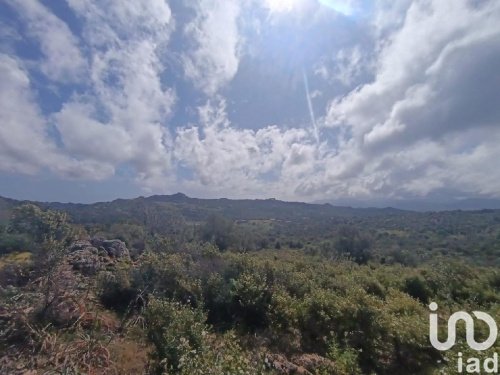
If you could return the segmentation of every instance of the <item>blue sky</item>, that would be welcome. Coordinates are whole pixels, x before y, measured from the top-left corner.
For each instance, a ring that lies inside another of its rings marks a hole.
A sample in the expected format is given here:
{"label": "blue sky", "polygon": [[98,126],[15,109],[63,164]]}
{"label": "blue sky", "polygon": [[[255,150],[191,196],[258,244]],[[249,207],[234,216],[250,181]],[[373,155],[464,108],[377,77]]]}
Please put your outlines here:
{"label": "blue sky", "polygon": [[87,202],[142,195],[182,192],[198,197],[263,198],[273,197],[290,200],[351,200],[424,199],[445,196],[455,198],[500,198],[500,104],[500,3],[496,1],[383,0],[371,1],[304,0],[184,1],[84,0],[0,0],[0,195],[28,199]]}

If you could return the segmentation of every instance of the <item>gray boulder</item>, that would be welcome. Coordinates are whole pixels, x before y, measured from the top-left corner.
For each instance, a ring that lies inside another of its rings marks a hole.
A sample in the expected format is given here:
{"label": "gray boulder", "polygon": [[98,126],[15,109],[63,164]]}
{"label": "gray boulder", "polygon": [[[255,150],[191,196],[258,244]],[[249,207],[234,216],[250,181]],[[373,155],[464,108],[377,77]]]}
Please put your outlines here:
{"label": "gray boulder", "polygon": [[93,238],[91,241],[92,245],[100,250],[105,250],[109,257],[116,258],[130,258],[129,250],[128,249],[123,241],[117,239],[109,240],[105,240],[97,238]]}
{"label": "gray boulder", "polygon": [[129,251],[123,241],[115,239],[113,240],[106,240],[98,238],[94,238],[90,240],[78,240],[69,245],[67,258],[68,262],[74,269],[79,271],[85,275],[93,275],[113,264],[117,259],[130,259]]}
{"label": "gray boulder", "polygon": [[103,268],[103,264],[102,259],[98,254],[98,249],[91,246],[87,246],[87,247],[75,250],[70,253],[67,258],[69,263],[74,269],[79,271],[85,275],[94,275]]}
{"label": "gray boulder", "polygon": [[68,251],[71,253],[77,251],[82,250],[86,248],[92,248],[93,246],[91,242],[87,240],[76,240],[69,246]]}

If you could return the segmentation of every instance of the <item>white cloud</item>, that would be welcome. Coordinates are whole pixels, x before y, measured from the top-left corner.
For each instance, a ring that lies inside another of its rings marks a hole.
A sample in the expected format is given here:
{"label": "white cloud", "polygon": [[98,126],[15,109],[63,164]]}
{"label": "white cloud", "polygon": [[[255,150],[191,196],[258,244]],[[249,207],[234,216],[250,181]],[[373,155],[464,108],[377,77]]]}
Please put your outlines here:
{"label": "white cloud", "polygon": [[48,125],[42,115],[30,88],[30,80],[27,71],[20,65],[18,61],[4,54],[0,54],[0,74],[3,78],[0,88],[0,170],[28,174],[34,174],[45,169],[53,171],[67,177],[92,178],[103,178],[113,173],[113,169],[108,163],[95,163],[91,161],[79,161],[63,154],[48,134]]}
{"label": "white cloud", "polygon": [[195,180],[184,182],[188,188],[200,190],[199,181],[207,193],[212,192],[232,196],[260,196],[264,190],[267,196],[277,195],[291,197],[296,196],[296,187],[301,182],[298,178],[314,169],[316,145],[307,130],[294,128],[285,130],[274,126],[268,126],[258,130],[240,129],[234,128],[227,119],[224,100],[219,98],[216,102],[209,102],[200,108],[200,125],[178,129],[175,145],[175,156],[179,163],[192,169],[195,174]]}
{"label": "white cloud", "polygon": [[[41,166],[45,157],[41,158],[37,154],[54,155],[54,148],[46,143],[45,125],[35,101],[30,91],[30,83],[28,75],[19,65],[17,61],[7,55],[0,55],[0,68],[2,79],[0,87],[0,111],[1,125],[0,130],[1,134],[0,141],[2,145],[0,166],[4,169],[29,173],[35,173]],[[30,146],[26,147],[26,142],[30,142]]]}
{"label": "white cloud", "polygon": [[170,10],[167,4],[160,0],[140,4],[134,1],[116,2],[70,1],[70,5],[84,20],[84,39],[90,48],[90,89],[87,96],[74,97],[61,111],[53,116],[67,151],[90,160],[110,161],[117,165],[125,163],[133,167],[143,188],[162,187],[167,180],[171,169],[169,144],[170,138],[167,121],[175,101],[174,90],[163,86],[161,79],[164,69],[161,59],[161,47],[167,43],[173,27]]}
{"label": "white cloud", "polygon": [[[83,29],[80,42],[71,32],[67,25],[37,1],[29,0],[21,3],[10,2],[11,6],[18,12],[34,41],[38,42],[43,53],[41,69],[51,80],[67,82],[78,80],[83,87],[61,103],[63,107],[54,113],[43,113],[38,106],[28,71],[24,70],[13,58],[4,57],[3,66],[11,79],[1,83],[2,94],[7,98],[3,103],[2,141],[6,144],[1,169],[34,174],[42,168],[47,168],[63,176],[87,179],[100,179],[112,175],[119,166],[126,165],[134,169],[138,181],[144,188],[164,186],[171,169],[170,138],[167,121],[175,101],[175,93],[161,82],[163,72],[162,52],[174,27],[170,9],[165,1],[157,0],[141,3],[130,1],[115,2],[111,1],[69,0],[69,5],[81,21]],[[59,138],[58,145],[49,133],[50,125],[54,126]],[[35,66],[34,62],[28,62],[29,67]]]}
{"label": "white cloud", "polygon": [[126,161],[132,152],[131,145],[133,141],[129,133],[123,128],[114,124],[104,124],[94,119],[95,117],[95,108],[87,103],[75,101],[65,104],[61,111],[53,116],[63,141],[65,150],[76,156],[97,161],[105,161],[114,164]]}
{"label": "white cloud", "polygon": [[[500,49],[497,42],[500,37],[500,5],[494,2],[485,2],[475,7],[469,2],[414,1],[407,11],[403,26],[381,40],[375,80],[331,102],[325,125],[345,129],[348,137],[330,164],[344,166],[326,176],[319,186],[335,186],[349,196],[361,193],[387,195],[426,194],[438,188],[467,189],[468,193],[500,195],[500,176],[491,173],[491,163],[486,163],[487,158],[496,154],[491,143],[482,138],[475,143],[470,138],[470,132],[487,128],[493,138],[497,137],[500,113],[495,100],[500,94],[500,85],[491,79],[500,61]],[[453,147],[457,142],[476,151],[467,153]],[[474,172],[469,171],[461,165],[474,165]],[[482,164],[474,160],[482,160]]]}
{"label": "white cloud", "polygon": [[359,80],[362,75],[371,72],[373,69],[373,61],[366,55],[368,52],[363,52],[360,45],[354,45],[356,46],[340,49],[333,58],[326,58],[316,64],[314,68],[314,74],[322,79],[327,81],[331,84],[335,85],[339,83],[348,88],[351,88],[356,81]]}
{"label": "white cloud", "polygon": [[67,0],[71,8],[80,16],[84,18],[86,25],[84,32],[84,36],[87,42],[93,46],[107,48],[115,46],[123,40],[140,39],[147,37],[153,38],[157,41],[164,40],[168,40],[173,26],[173,21],[170,8],[165,0],[150,0],[145,2],[129,0],[125,0],[118,2],[111,0],[104,0],[100,1],[90,0]]}
{"label": "white cloud", "polygon": [[242,41],[238,29],[238,19],[240,12],[240,5],[238,1],[234,0],[223,2],[215,0],[203,0],[195,4],[196,18],[185,27],[185,34],[194,41],[194,47],[184,53],[182,57],[183,65],[186,76],[192,81],[195,86],[200,88],[208,95],[213,95],[233,78],[238,70],[240,50]]}
{"label": "white cloud", "polygon": [[37,0],[14,1],[8,0],[8,4],[14,8],[25,21],[27,26],[28,34],[38,41],[44,58],[40,66],[41,71],[54,81],[73,82],[80,80],[85,72],[86,66],[86,61],[79,49],[79,41],[72,33],[67,24],[52,13],[43,5]]}
{"label": "white cloud", "polygon": [[[240,22],[254,2],[202,0],[191,6],[193,16],[185,26],[174,20],[181,32],[178,36],[186,44],[181,51],[184,77],[172,77],[167,62],[176,47],[168,48],[175,23],[168,4],[162,0],[144,2],[130,1],[67,0],[81,24],[81,36],[73,35],[67,25],[40,3],[31,0],[21,3],[8,2],[21,14],[30,37],[39,44],[43,55],[40,68],[55,85],[79,79],[79,86],[51,113],[44,113],[31,77],[33,62],[2,55],[0,59],[1,81],[0,86],[0,170],[34,174],[46,169],[67,177],[98,179],[108,177],[120,169],[132,170],[138,185],[156,192],[183,190],[194,194],[239,197],[273,196],[288,199],[305,199],[424,196],[440,189],[460,190],[463,194],[500,196],[500,173],[494,164],[499,159],[500,86],[496,74],[500,63],[500,4],[492,1],[477,2],[405,1],[398,6],[383,0],[377,1],[374,18],[368,22],[374,41],[355,37],[356,43],[339,51],[324,51],[330,60],[321,60],[316,74],[345,89],[359,84],[369,70],[373,79],[330,101],[326,116],[317,120],[322,129],[318,143],[308,126],[267,125],[259,129],[245,129],[229,120],[238,98],[222,98],[220,93],[237,75],[244,46]],[[296,3],[275,3],[275,20],[290,16],[285,11],[290,4],[308,11],[297,15],[309,27],[314,27],[314,13],[325,17],[328,7],[300,0]],[[186,77],[209,99],[202,107],[192,98],[178,98],[171,85]],[[248,63],[264,48],[268,56],[286,56],[288,46],[265,45],[267,36],[275,31],[272,24],[252,47]],[[318,103],[328,98],[329,87],[311,84],[311,95]],[[184,106],[198,108],[198,120],[191,124],[183,116]],[[182,103],[176,129],[170,123],[177,102]],[[268,16],[260,1],[257,13]],[[290,70],[289,80],[301,83]],[[253,25],[255,20],[245,18],[244,25]],[[252,66],[247,70],[256,75],[260,71]],[[242,95],[245,103],[253,98]]]}
{"label": "white cloud", "polygon": [[366,61],[363,61],[363,56],[359,45],[358,45],[348,50],[342,49],[336,54],[337,69],[334,74],[334,78],[338,80],[346,86],[349,86],[361,73],[366,67],[368,65]]}
{"label": "white cloud", "polygon": [[290,12],[296,10],[301,6],[304,0],[264,0],[264,4],[267,9],[272,13]]}

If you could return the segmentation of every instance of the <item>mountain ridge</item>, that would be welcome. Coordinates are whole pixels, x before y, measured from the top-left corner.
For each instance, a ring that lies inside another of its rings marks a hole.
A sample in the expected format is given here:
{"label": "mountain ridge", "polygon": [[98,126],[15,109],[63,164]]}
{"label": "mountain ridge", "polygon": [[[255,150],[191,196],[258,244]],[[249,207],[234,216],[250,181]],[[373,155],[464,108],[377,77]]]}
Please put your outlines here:
{"label": "mountain ridge", "polygon": [[320,204],[303,202],[283,201],[272,198],[264,199],[239,199],[217,198],[207,199],[190,197],[182,193],[178,193],[170,195],[154,195],[146,197],[142,196],[136,198],[126,199],[121,198],[106,202],[82,203],[43,202],[27,200],[18,200],[0,196],[0,217],[5,218],[5,212],[23,203],[32,203],[44,208],[54,209],[68,212],[77,222],[110,221],[119,217],[124,220],[142,220],[141,216],[155,214],[162,214],[180,215],[191,221],[201,221],[214,214],[218,214],[234,220],[273,219],[290,220],[308,218],[314,219],[332,217],[345,217],[391,215],[405,214],[411,212],[390,207],[382,208],[355,208],[347,206],[335,206],[329,203]]}
{"label": "mountain ridge", "polygon": [[316,202],[312,203],[291,201],[284,201],[272,198],[260,199],[197,198],[179,192],[171,195],[160,195],[142,196],[127,199],[119,198],[109,201],[89,203],[57,202],[43,202],[28,200],[19,200],[0,196],[0,222],[7,221],[13,208],[24,203],[30,203],[35,204],[45,209],[53,209],[67,212],[76,223],[94,223],[109,224],[117,221],[135,223],[155,222],[178,220],[184,220],[188,222],[201,222],[214,215],[222,216],[232,220],[267,220],[271,219],[297,222],[339,219],[364,219],[384,217],[392,221],[400,217],[420,219],[434,215],[454,216],[464,212],[472,215],[476,212],[481,213],[487,211],[500,211],[496,209],[466,210],[449,210],[421,211],[400,209],[389,206],[385,207],[354,207],[346,205],[334,205],[329,202]]}

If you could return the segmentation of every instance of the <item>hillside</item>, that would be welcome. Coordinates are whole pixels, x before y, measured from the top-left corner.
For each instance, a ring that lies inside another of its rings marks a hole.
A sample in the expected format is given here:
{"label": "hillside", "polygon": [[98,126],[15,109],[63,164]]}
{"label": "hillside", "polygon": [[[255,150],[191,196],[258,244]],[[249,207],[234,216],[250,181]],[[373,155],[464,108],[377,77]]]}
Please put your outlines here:
{"label": "hillside", "polygon": [[422,213],[392,209],[366,209],[270,200],[197,199],[177,194],[89,204],[30,202],[1,198],[0,257],[0,373],[19,374],[58,373],[219,375],[223,374],[268,375],[438,374],[451,372],[458,348],[444,356],[429,344],[427,305],[434,300],[446,314],[464,306],[494,314],[499,304],[500,210],[432,212]]}
{"label": "hillside", "polygon": [[287,220],[316,219],[335,217],[365,217],[395,214],[401,214],[405,211],[389,208],[384,209],[370,208],[354,208],[342,206],[333,206],[329,204],[312,204],[296,202],[288,202],[272,199],[258,200],[205,199],[191,198],[181,193],[171,195],[156,195],[145,198],[141,197],[133,199],[120,199],[112,201],[85,205],[81,204],[61,203],[38,203],[44,207],[66,211],[78,222],[101,220],[137,220],[149,210],[159,210],[173,214],[179,214],[189,221],[202,221],[212,214],[219,214],[233,220],[248,220],[271,219]]}
{"label": "hillside", "polygon": [[452,254],[482,264],[499,263],[500,210],[417,212],[386,208],[355,208],[325,204],[312,204],[297,202],[287,202],[273,199],[259,200],[204,199],[194,198],[178,193],[173,195],[159,195],[87,204],[18,201],[0,197],[0,218],[7,219],[13,208],[25,203],[33,203],[42,208],[66,212],[74,223],[82,226],[91,233],[117,237],[129,242],[130,246],[135,247],[134,242],[142,252],[149,235],[166,235],[174,242],[179,243],[201,237],[208,238],[206,222],[218,228],[208,230],[219,232],[220,241],[247,250],[260,249],[284,244],[293,248],[303,248],[313,252],[322,247],[332,247],[330,243],[337,235],[340,230],[350,226],[369,238],[376,257],[389,259],[402,253],[409,254],[411,258],[426,259],[441,254]]}

